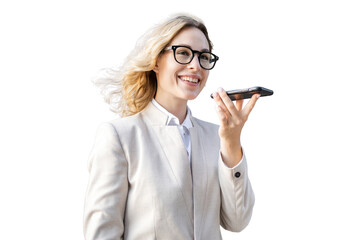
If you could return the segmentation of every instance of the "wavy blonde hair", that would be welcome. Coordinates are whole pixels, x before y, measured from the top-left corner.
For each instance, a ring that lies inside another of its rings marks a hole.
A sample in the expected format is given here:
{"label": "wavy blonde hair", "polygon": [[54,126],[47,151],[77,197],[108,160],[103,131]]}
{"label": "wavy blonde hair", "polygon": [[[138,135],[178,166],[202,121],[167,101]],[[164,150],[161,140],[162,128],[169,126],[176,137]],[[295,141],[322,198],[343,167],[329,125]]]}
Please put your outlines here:
{"label": "wavy blonde hair", "polygon": [[155,72],[153,70],[156,64],[158,58],[163,51],[176,35],[183,29],[187,27],[195,27],[202,31],[207,39],[210,47],[211,52],[213,45],[209,38],[207,30],[203,22],[199,18],[186,14],[178,14],[157,25],[152,28],[139,39],[135,47],[124,63],[118,70],[112,69],[108,69],[105,77],[99,78],[95,81],[95,85],[99,86],[104,99],[110,106],[111,111],[119,114],[123,117],[133,115],[143,110],[155,96],[157,88],[157,81]]}

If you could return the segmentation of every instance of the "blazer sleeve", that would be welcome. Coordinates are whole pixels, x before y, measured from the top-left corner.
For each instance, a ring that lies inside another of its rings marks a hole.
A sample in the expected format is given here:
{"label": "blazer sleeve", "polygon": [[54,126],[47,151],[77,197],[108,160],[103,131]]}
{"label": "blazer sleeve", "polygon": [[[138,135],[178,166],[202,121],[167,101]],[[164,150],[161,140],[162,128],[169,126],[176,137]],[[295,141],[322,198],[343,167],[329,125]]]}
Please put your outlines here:
{"label": "blazer sleeve", "polygon": [[223,228],[230,231],[235,232],[240,232],[247,226],[250,221],[255,200],[254,193],[251,186],[248,176],[246,159],[244,154],[240,164],[233,168],[229,168],[223,163],[220,153],[218,165],[219,171],[219,179],[221,191],[221,204],[220,223]]}
{"label": "blazer sleeve", "polygon": [[96,240],[123,239],[124,227],[124,214],[128,190],[127,163],[118,135],[116,131],[111,123],[103,123],[98,129],[95,140],[95,143],[90,155],[88,168],[89,172],[89,180],[85,199],[84,212],[84,235],[86,240]]}

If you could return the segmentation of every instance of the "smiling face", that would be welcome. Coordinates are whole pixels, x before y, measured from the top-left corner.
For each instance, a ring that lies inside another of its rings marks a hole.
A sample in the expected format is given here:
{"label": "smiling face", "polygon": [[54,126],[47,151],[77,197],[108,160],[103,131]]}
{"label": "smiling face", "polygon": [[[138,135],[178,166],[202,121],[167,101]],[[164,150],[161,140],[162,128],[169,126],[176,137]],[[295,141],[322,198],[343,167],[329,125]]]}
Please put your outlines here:
{"label": "smiling face", "polygon": [[[209,70],[201,69],[198,58],[198,54],[196,54],[190,63],[184,65],[177,62],[174,58],[173,50],[168,50],[159,56],[156,66],[154,69],[157,79],[157,90],[155,100],[159,103],[164,106],[170,103],[176,104],[185,103],[186,105],[187,100],[191,100],[196,98],[204,87],[206,83],[209,74]],[[173,40],[170,42],[169,46],[178,45],[187,46],[194,50],[201,51],[209,51],[209,44],[203,32],[197,28],[192,27],[182,29],[179,34],[175,36]]]}

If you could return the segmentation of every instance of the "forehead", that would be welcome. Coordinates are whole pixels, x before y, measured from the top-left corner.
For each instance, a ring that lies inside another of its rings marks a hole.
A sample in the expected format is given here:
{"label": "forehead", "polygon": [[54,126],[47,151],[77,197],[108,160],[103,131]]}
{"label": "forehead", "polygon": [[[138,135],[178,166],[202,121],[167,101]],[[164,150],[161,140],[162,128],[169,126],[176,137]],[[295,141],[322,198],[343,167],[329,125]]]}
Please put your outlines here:
{"label": "forehead", "polygon": [[190,47],[194,50],[209,50],[209,44],[203,32],[197,28],[193,27],[189,27],[182,29],[174,38],[170,44],[173,45],[185,45]]}

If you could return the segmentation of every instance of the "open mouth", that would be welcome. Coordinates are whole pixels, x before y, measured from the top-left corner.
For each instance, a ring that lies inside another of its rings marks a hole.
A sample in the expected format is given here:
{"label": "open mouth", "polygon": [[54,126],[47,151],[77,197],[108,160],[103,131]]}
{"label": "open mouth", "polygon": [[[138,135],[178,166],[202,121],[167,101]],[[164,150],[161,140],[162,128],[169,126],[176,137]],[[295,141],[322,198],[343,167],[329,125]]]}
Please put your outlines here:
{"label": "open mouth", "polygon": [[194,84],[198,84],[200,81],[200,79],[194,77],[184,76],[179,76],[180,80],[190,83]]}

